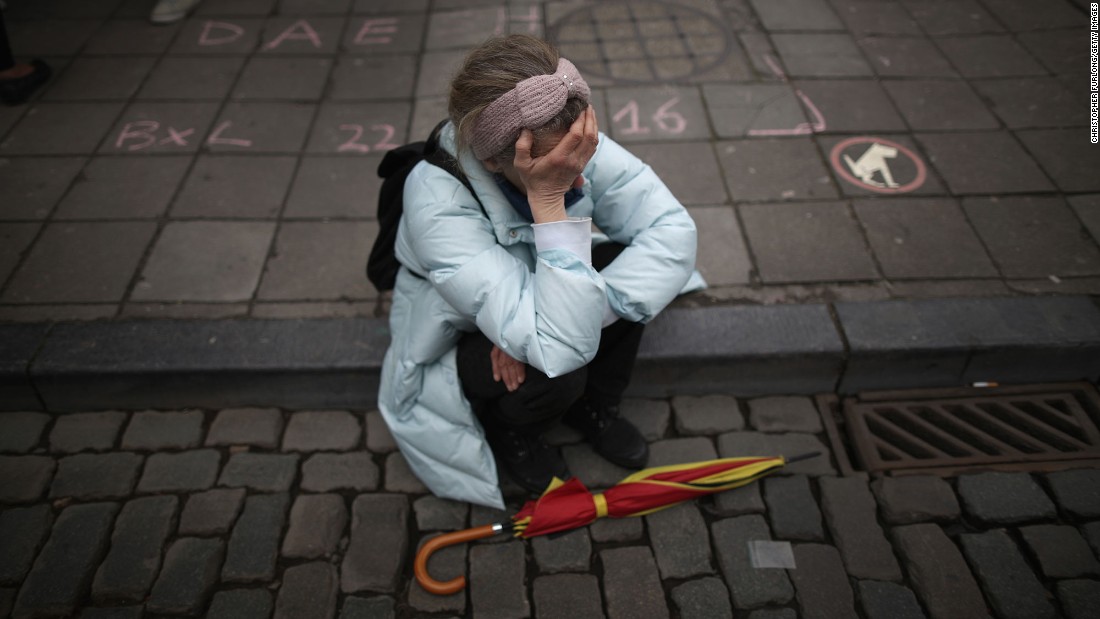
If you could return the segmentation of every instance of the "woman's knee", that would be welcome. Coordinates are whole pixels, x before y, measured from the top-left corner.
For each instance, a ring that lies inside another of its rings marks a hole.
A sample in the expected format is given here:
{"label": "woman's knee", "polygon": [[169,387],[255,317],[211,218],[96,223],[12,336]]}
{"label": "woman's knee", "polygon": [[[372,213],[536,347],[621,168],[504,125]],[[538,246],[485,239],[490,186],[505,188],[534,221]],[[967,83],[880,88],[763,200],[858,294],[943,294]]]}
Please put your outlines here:
{"label": "woman's knee", "polygon": [[552,378],[528,366],[527,371],[527,378],[518,390],[502,398],[500,411],[508,424],[521,425],[550,421],[564,414],[573,403],[583,395],[587,378],[587,368],[583,367],[566,374]]}

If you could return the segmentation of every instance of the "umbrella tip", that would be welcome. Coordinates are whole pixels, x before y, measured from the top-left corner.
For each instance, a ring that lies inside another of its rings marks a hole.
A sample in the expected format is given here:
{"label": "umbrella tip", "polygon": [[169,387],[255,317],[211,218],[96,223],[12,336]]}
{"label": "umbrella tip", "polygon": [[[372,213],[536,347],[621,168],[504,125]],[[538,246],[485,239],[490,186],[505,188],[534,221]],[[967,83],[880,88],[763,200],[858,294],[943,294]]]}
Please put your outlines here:
{"label": "umbrella tip", "polygon": [[791,464],[797,462],[810,459],[822,455],[822,452],[818,451],[814,451],[812,452],[808,452],[785,458],[787,464]]}

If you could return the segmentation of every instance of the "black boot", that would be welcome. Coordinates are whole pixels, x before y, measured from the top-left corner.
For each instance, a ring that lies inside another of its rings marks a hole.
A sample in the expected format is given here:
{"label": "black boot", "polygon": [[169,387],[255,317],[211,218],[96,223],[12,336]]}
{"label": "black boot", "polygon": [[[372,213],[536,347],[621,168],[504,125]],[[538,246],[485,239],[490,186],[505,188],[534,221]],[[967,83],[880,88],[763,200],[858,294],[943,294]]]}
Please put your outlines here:
{"label": "black boot", "polygon": [[519,485],[530,492],[540,494],[544,492],[554,477],[564,480],[570,476],[569,471],[558,450],[547,445],[539,435],[526,433],[506,428],[487,429],[487,437],[494,453],[498,458],[511,478]]}
{"label": "black boot", "polygon": [[582,397],[569,410],[563,418],[564,423],[581,432],[600,455],[609,461],[624,468],[639,469],[644,467],[648,459],[648,446],[638,430],[628,421],[620,417],[618,406],[602,406],[592,403],[588,398]]}
{"label": "black boot", "polygon": [[37,88],[48,80],[52,72],[49,66],[43,61],[35,58],[31,63],[33,70],[28,74],[18,78],[4,79],[0,80],[0,97],[6,105],[17,105],[23,103]]}

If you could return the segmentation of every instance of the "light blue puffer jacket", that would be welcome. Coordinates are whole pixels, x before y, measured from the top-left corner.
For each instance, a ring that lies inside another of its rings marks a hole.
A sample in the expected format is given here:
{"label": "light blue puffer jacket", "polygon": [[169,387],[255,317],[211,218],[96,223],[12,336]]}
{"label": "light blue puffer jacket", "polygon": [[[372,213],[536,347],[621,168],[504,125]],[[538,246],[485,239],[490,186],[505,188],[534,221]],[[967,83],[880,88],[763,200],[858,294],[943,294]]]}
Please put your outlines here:
{"label": "light blue puffer jacket", "polygon": [[[590,217],[604,235],[628,247],[600,274],[571,252],[555,248],[536,254],[532,226],[513,209],[488,172],[467,150],[458,159],[485,208],[484,212],[464,186],[446,171],[422,161],[410,174],[404,188],[404,210],[394,250],[402,265],[396,281],[390,318],[392,341],[383,363],[378,407],[414,473],[438,496],[499,508],[503,507],[493,455],[463,393],[456,369],[456,345],[462,333],[479,329],[505,352],[553,377],[586,365],[596,355],[606,303],[623,319],[647,323],[680,293],[705,286],[695,269],[696,230],[689,214],[649,167],[601,133],[598,148],[583,173],[583,198],[569,208],[569,216]],[[448,125],[440,136],[440,146],[454,154],[454,126]]]}

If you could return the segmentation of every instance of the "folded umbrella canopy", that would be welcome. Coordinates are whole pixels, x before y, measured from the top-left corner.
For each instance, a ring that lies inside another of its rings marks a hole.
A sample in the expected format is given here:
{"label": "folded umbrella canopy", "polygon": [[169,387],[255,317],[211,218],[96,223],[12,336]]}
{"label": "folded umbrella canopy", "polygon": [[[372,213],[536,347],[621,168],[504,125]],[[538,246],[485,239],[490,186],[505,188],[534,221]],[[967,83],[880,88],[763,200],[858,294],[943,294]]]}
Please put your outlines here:
{"label": "folded umbrella canopy", "polygon": [[584,526],[602,517],[620,518],[645,515],[688,500],[746,485],[778,470],[787,464],[820,455],[816,452],[788,458],[780,457],[745,457],[721,459],[646,469],[630,475],[603,493],[593,494],[576,477],[564,482],[555,478],[544,493],[536,500],[527,502],[508,524],[498,523],[442,535],[427,542],[417,554],[414,567],[417,580],[425,590],[438,595],[452,594],[465,587],[465,578],[461,576],[446,582],[435,581],[427,572],[427,563],[432,553],[441,548],[490,536],[510,528],[516,537],[527,538],[565,531]]}

